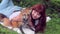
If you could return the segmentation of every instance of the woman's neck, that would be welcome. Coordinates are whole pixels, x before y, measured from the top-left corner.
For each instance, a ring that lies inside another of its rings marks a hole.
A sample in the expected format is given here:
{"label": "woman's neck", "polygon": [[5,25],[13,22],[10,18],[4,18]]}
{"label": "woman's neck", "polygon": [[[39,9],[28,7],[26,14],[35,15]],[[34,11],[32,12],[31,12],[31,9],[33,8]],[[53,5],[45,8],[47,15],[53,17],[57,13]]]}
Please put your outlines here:
{"label": "woman's neck", "polygon": [[37,25],[39,21],[40,20],[35,20],[35,25]]}

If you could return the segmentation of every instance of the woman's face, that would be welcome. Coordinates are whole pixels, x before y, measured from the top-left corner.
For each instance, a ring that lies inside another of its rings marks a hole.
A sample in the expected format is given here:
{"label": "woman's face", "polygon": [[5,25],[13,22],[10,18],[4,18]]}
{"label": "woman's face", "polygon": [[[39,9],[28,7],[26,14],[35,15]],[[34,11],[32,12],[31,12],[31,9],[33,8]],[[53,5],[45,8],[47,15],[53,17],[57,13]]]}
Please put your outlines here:
{"label": "woman's face", "polygon": [[40,13],[35,10],[33,10],[32,13],[32,17],[33,19],[37,19],[40,18],[41,15],[39,14]]}

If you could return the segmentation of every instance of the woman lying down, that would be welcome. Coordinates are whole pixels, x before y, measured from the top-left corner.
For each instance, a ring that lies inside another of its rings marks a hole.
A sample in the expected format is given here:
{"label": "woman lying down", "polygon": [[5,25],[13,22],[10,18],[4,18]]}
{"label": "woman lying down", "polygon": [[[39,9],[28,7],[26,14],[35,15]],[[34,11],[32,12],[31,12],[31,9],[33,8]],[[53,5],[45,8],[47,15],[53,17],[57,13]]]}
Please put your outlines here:
{"label": "woman lying down", "polygon": [[[14,13],[10,15],[10,17],[8,18],[5,15],[0,14],[0,16],[1,18],[0,18],[0,21],[2,19],[3,23],[4,26],[9,26],[9,27],[12,27],[11,29],[18,28],[21,26],[24,27],[24,26],[21,25],[24,25],[24,23],[23,23],[23,18],[25,18],[28,19],[28,14],[30,14],[30,9],[29,8],[23,9],[24,10],[18,11],[18,12],[15,12]],[[26,33],[26,34],[36,34],[34,33],[35,32],[28,28],[22,28],[25,34]],[[19,31],[20,33],[22,32]],[[26,17],[24,15],[26,15]],[[23,16],[24,16],[24,17]],[[28,26],[27,27],[28,27]],[[28,32],[29,31],[29,32]]]}
{"label": "woman lying down", "polygon": [[[38,4],[32,7],[31,9],[30,8],[27,8],[23,10],[18,12],[15,12],[12,15],[11,14],[9,18],[5,18],[3,17],[4,19],[3,20],[4,21],[4,24],[5,26],[12,26],[13,28],[20,27],[21,25],[29,24],[30,27],[32,28],[32,30],[31,29],[29,29],[31,31],[30,34],[33,33],[34,34],[34,30],[36,34],[37,32],[42,32],[43,33],[45,29],[45,26],[46,26],[46,15],[45,15],[45,8],[44,5]],[[23,32],[29,31],[24,28],[23,30],[27,30]],[[31,11],[33,11],[31,12]],[[24,23],[26,23],[24,24]],[[31,9],[32,9],[32,10]],[[30,16],[29,16],[30,15]],[[28,26],[27,26],[28,27]],[[27,28],[28,29],[28,28]]]}

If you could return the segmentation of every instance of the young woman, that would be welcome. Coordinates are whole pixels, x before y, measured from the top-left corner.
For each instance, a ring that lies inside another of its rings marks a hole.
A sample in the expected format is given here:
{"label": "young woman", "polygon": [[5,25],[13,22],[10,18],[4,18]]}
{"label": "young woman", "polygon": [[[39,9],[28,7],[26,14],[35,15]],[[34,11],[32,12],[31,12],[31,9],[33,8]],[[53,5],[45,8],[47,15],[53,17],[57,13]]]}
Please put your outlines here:
{"label": "young woman", "polygon": [[[37,4],[31,7],[32,11],[30,15],[30,19],[29,17],[30,21],[29,24],[31,27],[35,32],[35,33],[39,32],[44,33],[46,25],[46,19],[45,10],[45,6],[41,4]],[[20,16],[16,16],[16,17],[13,18],[15,19],[11,18],[15,21],[20,20],[20,18],[19,20]]]}
{"label": "young woman", "polygon": [[40,32],[42,32],[43,33],[45,29],[46,25],[46,19],[45,10],[45,6],[41,4],[37,4],[33,6],[32,6],[31,19],[30,26],[35,28],[35,33]]}
{"label": "young woman", "polygon": [[[40,31],[41,32],[43,33],[45,29],[46,25],[46,19],[45,10],[45,6],[41,4],[37,4],[33,6],[32,5],[32,9],[31,7],[32,11],[30,16],[30,20],[29,24],[31,27],[31,28],[35,30],[36,33]],[[17,16],[13,19],[12,17],[13,21],[15,20],[18,20],[20,16]],[[5,22],[9,22],[7,19]],[[18,11],[18,13],[19,13],[19,12]],[[34,29],[34,28],[35,28],[36,29]]]}

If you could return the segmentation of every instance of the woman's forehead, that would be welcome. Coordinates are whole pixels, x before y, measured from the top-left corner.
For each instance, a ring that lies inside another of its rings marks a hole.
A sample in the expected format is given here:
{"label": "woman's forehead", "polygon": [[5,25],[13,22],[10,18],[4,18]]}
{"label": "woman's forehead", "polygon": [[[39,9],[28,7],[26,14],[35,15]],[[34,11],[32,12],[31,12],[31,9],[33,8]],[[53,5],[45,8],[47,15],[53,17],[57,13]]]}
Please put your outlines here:
{"label": "woman's forehead", "polygon": [[32,10],[32,12],[36,13],[35,12],[39,13],[43,12],[40,10],[36,11],[38,10]]}

